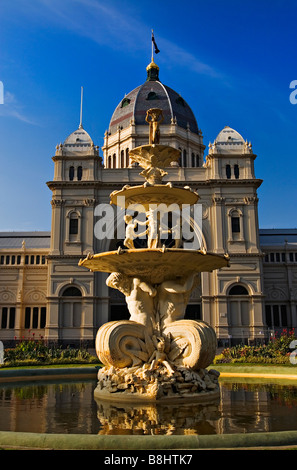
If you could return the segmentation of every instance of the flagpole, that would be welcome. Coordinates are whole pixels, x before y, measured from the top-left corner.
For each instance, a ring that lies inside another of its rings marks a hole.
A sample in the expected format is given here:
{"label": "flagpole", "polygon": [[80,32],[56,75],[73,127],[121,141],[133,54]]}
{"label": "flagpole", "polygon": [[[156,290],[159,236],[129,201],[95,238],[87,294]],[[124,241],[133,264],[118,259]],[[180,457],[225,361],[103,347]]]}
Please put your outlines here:
{"label": "flagpole", "polygon": [[152,30],[152,41],[151,39],[152,46],[152,53],[151,62],[154,62],[154,52],[153,51],[154,51],[153,36],[153,28]]}
{"label": "flagpole", "polygon": [[82,128],[82,114],[83,98],[83,87],[81,87],[81,99],[80,114],[80,121],[79,128]]}

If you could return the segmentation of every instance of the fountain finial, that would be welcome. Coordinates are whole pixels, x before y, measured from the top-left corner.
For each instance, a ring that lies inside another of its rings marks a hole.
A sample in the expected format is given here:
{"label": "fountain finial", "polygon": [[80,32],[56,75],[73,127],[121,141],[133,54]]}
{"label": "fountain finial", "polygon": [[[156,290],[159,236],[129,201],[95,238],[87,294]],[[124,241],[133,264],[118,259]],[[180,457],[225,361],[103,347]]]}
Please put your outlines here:
{"label": "fountain finial", "polygon": [[149,144],[134,148],[129,153],[131,163],[137,162],[145,170],[140,173],[150,185],[153,185],[162,183],[162,178],[168,173],[163,169],[170,166],[172,162],[178,162],[180,155],[180,150],[160,144],[160,125],[164,119],[162,109],[156,108],[152,108],[147,111],[145,120],[149,125]]}

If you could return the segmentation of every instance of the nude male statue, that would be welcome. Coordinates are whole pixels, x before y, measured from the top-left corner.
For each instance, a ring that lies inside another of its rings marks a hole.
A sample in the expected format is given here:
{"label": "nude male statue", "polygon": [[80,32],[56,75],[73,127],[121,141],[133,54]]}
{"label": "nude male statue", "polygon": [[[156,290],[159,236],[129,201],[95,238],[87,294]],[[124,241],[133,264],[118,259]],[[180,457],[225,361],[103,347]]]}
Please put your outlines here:
{"label": "nude male statue", "polygon": [[107,286],[120,290],[125,295],[126,301],[130,315],[130,320],[142,324],[146,326],[148,335],[152,336],[154,331],[155,323],[155,309],[154,298],[158,292],[154,287],[138,278],[133,278],[117,272],[110,274],[106,282]]}
{"label": "nude male statue", "polygon": [[165,281],[158,286],[158,309],[160,317],[161,329],[171,323],[184,318],[186,308],[191,291],[199,284],[200,280],[196,272],[181,283],[174,281]]}

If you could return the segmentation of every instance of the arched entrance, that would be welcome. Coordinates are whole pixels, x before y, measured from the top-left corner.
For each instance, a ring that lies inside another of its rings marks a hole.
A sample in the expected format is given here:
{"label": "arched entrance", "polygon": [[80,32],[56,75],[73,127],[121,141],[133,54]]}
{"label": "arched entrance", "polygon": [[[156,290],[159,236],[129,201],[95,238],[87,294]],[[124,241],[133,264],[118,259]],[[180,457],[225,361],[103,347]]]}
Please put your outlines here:
{"label": "arched entrance", "polygon": [[78,287],[71,285],[72,286],[67,286],[62,290],[59,301],[59,316],[60,338],[62,342],[73,346],[77,346],[80,342],[81,332],[80,330],[82,321],[82,292]]}
{"label": "arched entrance", "polygon": [[250,316],[250,300],[249,293],[247,289],[244,285],[240,284],[236,284],[231,286],[228,292],[228,316],[229,336],[233,345],[241,343],[247,343],[249,338]]}

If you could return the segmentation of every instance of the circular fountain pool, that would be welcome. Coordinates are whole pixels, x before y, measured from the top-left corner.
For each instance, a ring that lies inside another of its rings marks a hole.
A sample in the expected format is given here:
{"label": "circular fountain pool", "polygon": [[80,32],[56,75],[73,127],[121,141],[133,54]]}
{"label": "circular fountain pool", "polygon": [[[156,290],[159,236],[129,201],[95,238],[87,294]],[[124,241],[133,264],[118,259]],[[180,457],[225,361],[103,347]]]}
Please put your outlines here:
{"label": "circular fountain pool", "polygon": [[0,431],[8,431],[42,433],[118,435],[149,435],[153,434],[164,435],[205,435],[286,431],[297,430],[297,384],[286,385],[271,383],[245,381],[231,382],[221,379],[220,383],[221,393],[220,399],[209,405],[147,405],[137,406],[106,402],[94,398],[94,390],[97,384],[96,380],[90,379],[80,380],[10,383],[0,384]]}

